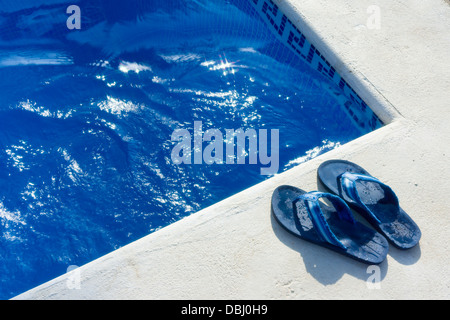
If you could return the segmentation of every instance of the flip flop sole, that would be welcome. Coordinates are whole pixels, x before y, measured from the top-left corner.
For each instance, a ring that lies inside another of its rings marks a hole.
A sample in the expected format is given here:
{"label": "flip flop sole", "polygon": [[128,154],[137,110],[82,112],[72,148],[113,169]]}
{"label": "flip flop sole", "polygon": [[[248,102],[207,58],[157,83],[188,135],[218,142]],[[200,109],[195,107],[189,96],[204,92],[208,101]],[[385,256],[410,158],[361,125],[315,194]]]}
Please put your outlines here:
{"label": "flip flop sole", "polygon": [[274,192],[272,198],[272,213],[276,221],[286,230],[292,234],[302,239],[316,244],[367,264],[378,264],[385,260],[387,255],[389,246],[387,241],[382,235],[375,231],[358,222],[354,224],[339,219],[334,208],[321,203],[321,209],[324,214],[330,227],[335,235],[345,246],[345,250],[324,241],[315,228],[307,210],[297,210],[297,219],[294,215],[293,201],[306,192],[296,187],[288,186],[280,186]]}

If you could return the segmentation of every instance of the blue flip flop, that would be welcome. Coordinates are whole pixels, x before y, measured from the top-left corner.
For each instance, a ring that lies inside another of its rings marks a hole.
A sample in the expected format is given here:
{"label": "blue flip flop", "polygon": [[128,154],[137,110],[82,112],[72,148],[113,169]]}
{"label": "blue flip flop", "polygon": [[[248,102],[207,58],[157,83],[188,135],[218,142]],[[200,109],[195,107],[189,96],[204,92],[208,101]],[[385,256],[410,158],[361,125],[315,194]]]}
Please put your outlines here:
{"label": "blue flip flop", "polygon": [[394,191],[388,186],[369,174],[366,170],[351,162],[343,160],[332,160],[322,163],[318,169],[318,179],[330,192],[340,197],[347,202],[348,205],[361,215],[396,247],[400,249],[408,249],[414,247],[419,241],[421,237],[421,231],[417,225],[399,205],[399,201]]}
{"label": "blue flip flop", "polygon": [[[327,248],[367,264],[378,264],[385,260],[389,246],[386,239],[376,231],[356,221],[353,216],[350,209],[342,199],[332,194],[320,192],[306,192],[293,186],[280,186],[272,194],[272,213],[278,223],[289,232],[300,238]],[[330,206],[319,200],[321,198],[328,199]]]}

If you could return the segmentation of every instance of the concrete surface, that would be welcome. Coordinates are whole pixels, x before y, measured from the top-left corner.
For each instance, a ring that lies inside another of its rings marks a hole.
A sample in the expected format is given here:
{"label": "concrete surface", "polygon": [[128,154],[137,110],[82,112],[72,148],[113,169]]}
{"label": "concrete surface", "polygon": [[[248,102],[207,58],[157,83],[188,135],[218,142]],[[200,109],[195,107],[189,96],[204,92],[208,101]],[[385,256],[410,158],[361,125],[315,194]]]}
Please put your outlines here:
{"label": "concrete surface", "polygon": [[[443,0],[359,0],[281,0],[275,1],[290,19],[308,29],[307,36],[337,68],[338,72],[350,76],[348,82],[389,125],[272,178],[69,273],[21,295],[16,299],[446,299],[450,298],[449,254],[450,224],[450,185],[447,180],[450,175],[450,6]],[[398,194],[401,205],[421,227],[423,235],[419,246],[406,252],[391,248],[387,260],[381,264],[379,288],[369,288],[366,282],[372,274],[365,265],[287,234],[270,216],[270,200],[273,189],[282,184],[289,184],[308,190],[317,190],[316,170],[322,161],[334,158],[348,159],[359,164],[393,188]],[[369,29],[367,7],[377,5],[381,10],[381,29]]]}

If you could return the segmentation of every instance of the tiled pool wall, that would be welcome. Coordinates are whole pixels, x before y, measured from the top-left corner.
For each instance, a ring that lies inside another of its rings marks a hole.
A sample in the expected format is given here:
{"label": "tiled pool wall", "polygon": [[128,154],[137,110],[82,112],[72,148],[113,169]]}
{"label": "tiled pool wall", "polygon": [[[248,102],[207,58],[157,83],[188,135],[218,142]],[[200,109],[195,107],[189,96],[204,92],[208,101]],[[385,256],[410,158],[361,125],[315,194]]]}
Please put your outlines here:
{"label": "tiled pool wall", "polygon": [[[287,17],[272,0],[250,0],[250,2],[275,35],[288,47],[293,50],[296,54],[314,69],[321,73],[325,77],[329,79],[341,89],[341,92],[327,88],[323,88],[330,90],[340,102],[344,97],[343,105],[345,106],[345,111],[350,117],[356,126],[365,131],[371,131],[381,127],[383,123],[364,101],[326,59],[312,43],[307,40],[303,32],[298,29]],[[342,93],[345,95],[343,98]]]}

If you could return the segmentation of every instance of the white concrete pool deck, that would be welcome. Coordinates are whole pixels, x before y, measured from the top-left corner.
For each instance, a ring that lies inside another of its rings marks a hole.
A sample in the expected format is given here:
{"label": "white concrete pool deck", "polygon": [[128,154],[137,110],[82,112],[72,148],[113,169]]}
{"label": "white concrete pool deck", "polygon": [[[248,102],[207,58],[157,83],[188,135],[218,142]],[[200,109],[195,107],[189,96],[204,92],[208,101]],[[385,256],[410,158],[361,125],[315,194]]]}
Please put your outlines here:
{"label": "white concrete pool deck", "polygon": [[[308,31],[307,36],[381,118],[390,123],[384,127],[255,186],[79,268],[76,273],[69,273],[16,297],[20,299],[402,299],[450,299],[450,196],[450,23],[450,5],[445,0],[333,0],[275,0],[290,19]],[[401,205],[420,226],[423,235],[419,246],[405,252],[391,247],[387,260],[380,265],[381,279],[378,289],[368,287],[366,281],[370,276],[365,265],[287,234],[270,215],[270,201],[273,190],[279,185],[288,184],[307,190],[318,190],[316,170],[320,163],[329,159],[346,159],[357,163],[392,187],[399,197]],[[377,5],[381,10],[381,29],[367,28],[367,7]],[[73,285],[74,277],[79,275],[79,286]]]}

